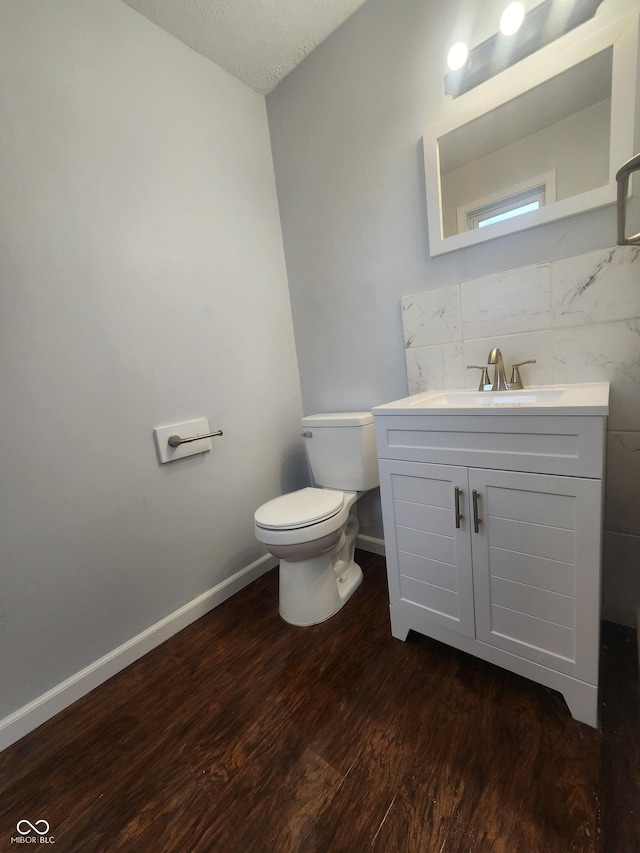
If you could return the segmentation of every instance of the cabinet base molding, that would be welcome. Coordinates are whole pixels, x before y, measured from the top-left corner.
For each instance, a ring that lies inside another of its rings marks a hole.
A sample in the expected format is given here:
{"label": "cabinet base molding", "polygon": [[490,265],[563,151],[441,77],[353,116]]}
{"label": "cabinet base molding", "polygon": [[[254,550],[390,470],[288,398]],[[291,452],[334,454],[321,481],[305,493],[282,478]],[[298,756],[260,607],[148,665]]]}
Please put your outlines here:
{"label": "cabinet base molding", "polygon": [[521,658],[472,638],[447,629],[431,620],[390,605],[391,630],[394,637],[402,641],[406,640],[410,630],[414,630],[423,635],[444,643],[450,646],[557,691],[563,696],[573,718],[597,729],[598,721],[598,689],[596,685],[584,682],[531,661]]}

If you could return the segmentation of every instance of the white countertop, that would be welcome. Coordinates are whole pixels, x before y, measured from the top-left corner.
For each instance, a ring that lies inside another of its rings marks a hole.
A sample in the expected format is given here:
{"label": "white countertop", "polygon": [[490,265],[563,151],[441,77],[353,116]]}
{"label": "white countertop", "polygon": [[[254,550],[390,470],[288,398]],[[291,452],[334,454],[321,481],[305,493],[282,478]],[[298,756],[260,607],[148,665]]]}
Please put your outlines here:
{"label": "white countertop", "polygon": [[609,410],[609,394],[610,386],[608,382],[534,386],[519,390],[495,392],[464,389],[455,389],[427,391],[375,407],[371,410],[374,415],[410,415],[414,414],[445,415],[513,415],[606,416]]}

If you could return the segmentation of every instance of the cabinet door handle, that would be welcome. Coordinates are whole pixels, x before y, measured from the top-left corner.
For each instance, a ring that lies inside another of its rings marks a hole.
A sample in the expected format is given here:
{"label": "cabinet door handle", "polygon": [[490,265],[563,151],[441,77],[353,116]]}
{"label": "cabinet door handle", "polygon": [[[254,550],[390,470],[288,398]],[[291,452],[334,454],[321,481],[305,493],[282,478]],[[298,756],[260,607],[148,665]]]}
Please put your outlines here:
{"label": "cabinet door handle", "polygon": [[477,490],[472,490],[473,514],[474,532],[479,534],[479,526],[482,520],[479,516],[479,502],[480,496]]}
{"label": "cabinet door handle", "polygon": [[455,486],[455,495],[454,499],[455,503],[455,528],[460,529],[461,525],[460,523],[463,518],[464,517],[460,511],[460,500],[463,495],[462,490]]}

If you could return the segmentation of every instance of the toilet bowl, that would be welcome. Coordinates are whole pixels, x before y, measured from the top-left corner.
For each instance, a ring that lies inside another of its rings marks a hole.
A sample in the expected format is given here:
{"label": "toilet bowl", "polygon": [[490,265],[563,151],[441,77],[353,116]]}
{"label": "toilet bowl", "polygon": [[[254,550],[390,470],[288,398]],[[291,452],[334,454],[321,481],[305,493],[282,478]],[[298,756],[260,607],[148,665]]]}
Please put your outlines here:
{"label": "toilet bowl", "polygon": [[272,500],[263,506],[255,513],[255,535],[273,555],[280,559],[279,612],[285,621],[298,626],[307,626],[324,621],[334,615],[344,604],[362,582],[362,571],[354,561],[355,542],[359,529],[358,515],[351,511],[359,494],[319,488],[306,488]]}
{"label": "toilet bowl", "polygon": [[364,578],[354,559],[355,543],[360,524],[354,509],[356,502],[363,493],[378,484],[377,460],[373,432],[373,418],[370,412],[312,416],[302,419],[308,458],[318,486],[304,488],[273,499],[262,505],[255,513],[255,536],[279,561],[279,611],[284,620],[297,626],[308,626],[322,622],[334,615],[354,593]]}

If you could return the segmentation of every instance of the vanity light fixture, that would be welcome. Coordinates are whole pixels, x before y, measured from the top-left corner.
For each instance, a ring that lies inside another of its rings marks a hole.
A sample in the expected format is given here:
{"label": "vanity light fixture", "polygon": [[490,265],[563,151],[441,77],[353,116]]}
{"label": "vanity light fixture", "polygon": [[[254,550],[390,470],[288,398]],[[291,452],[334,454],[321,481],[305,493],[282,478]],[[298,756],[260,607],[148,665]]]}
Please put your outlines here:
{"label": "vanity light fixture", "polygon": [[[456,68],[449,63],[450,70],[444,77],[445,94],[455,98],[485,82],[593,17],[602,0],[544,0],[525,14],[522,3],[516,2],[510,4],[503,13],[500,24],[501,31],[470,50],[466,62]],[[459,45],[454,45],[449,54],[448,61],[453,51]]]}
{"label": "vanity light fixture", "polygon": [[469,51],[465,43],[463,42],[457,42],[451,47],[447,56],[447,64],[450,69],[456,71],[464,67],[467,63]]}
{"label": "vanity light fixture", "polygon": [[519,29],[524,21],[525,11],[523,4],[520,2],[512,2],[505,9],[500,19],[500,30],[503,35],[509,36],[515,34]]}

